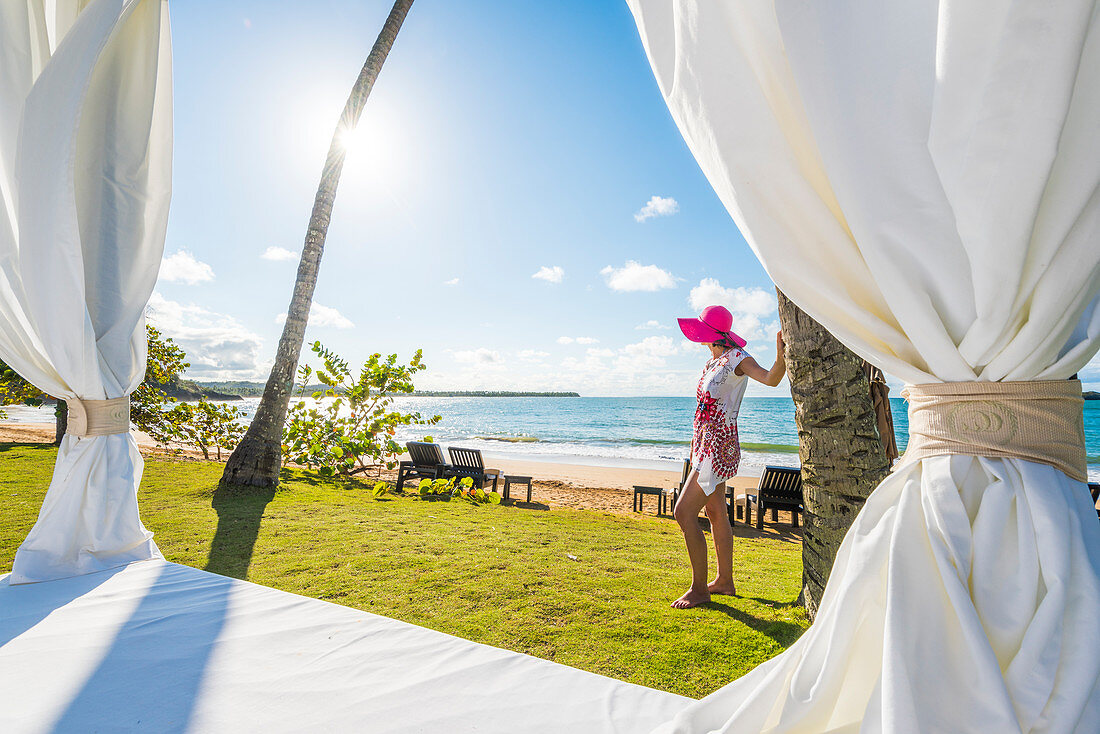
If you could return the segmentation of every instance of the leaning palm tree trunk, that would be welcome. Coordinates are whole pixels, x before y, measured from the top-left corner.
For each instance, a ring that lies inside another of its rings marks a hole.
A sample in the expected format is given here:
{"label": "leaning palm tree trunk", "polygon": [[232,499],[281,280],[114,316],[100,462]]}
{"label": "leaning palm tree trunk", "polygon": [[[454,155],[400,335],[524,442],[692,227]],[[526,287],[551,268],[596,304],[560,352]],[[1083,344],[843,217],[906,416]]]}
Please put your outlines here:
{"label": "leaning palm tree trunk", "polygon": [[870,493],[889,471],[890,465],[880,438],[868,380],[861,359],[845,347],[823,327],[803,312],[779,291],[779,314],[786,344],[785,357],[795,406],[804,494],[803,569],[802,600],[811,619],[815,616],[840,543]]}
{"label": "leaning palm tree trunk", "polygon": [[277,484],[282,457],[281,439],[328,228],[345,156],[343,136],[356,126],[368,97],[413,1],[397,0],[394,5],[354,85],[333,136],[316,196],[300,260],[292,298],[272,370],[255,416],[242,440],[229,458],[221,480],[224,484],[269,487]]}

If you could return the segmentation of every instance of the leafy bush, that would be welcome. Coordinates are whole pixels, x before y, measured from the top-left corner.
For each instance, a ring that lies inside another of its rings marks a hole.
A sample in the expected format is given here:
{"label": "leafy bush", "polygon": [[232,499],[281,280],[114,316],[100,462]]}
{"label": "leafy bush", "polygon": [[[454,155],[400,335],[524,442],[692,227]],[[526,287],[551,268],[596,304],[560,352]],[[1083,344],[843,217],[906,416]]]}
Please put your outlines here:
{"label": "leafy bush", "polygon": [[[0,360],[0,405],[7,405],[20,404],[32,406],[40,406],[46,396],[34,386],[27,382],[5,363]],[[5,418],[6,414],[0,409],[0,419]]]}
{"label": "leafy bush", "polygon": [[473,478],[465,477],[459,480],[454,476],[447,479],[439,478],[434,480],[426,478],[421,479],[418,488],[419,495],[423,498],[434,497],[463,499],[476,504],[500,504],[501,500],[500,494],[496,492],[473,487]]}
{"label": "leafy bush", "polygon": [[314,404],[307,403],[301,390],[298,401],[290,406],[283,436],[284,459],[314,469],[324,476],[349,476],[384,466],[391,469],[397,465],[397,458],[404,450],[394,439],[398,426],[416,424],[431,425],[442,419],[439,415],[424,418],[418,412],[404,413],[392,409],[393,395],[413,393],[413,375],[425,368],[420,349],[407,365],[398,363],[396,353],[384,357],[377,353],[370,356],[355,378],[347,361],[315,341],[310,348],[323,362],[323,367],[315,372],[309,365],[302,365],[298,372],[298,382],[303,386],[315,378],[325,389],[313,392]]}
{"label": "leafy bush", "polygon": [[162,388],[172,382],[190,365],[186,360],[185,352],[170,338],[163,338],[159,329],[146,325],[148,352],[145,377],[142,382],[130,396],[131,421],[138,429],[147,433],[155,438],[158,433],[167,429],[171,418],[166,414],[165,407],[167,403],[175,402],[175,398],[169,396]]}
{"label": "leafy bush", "polygon": [[163,419],[157,426],[154,436],[162,444],[179,444],[191,446],[201,450],[205,459],[209,460],[212,448],[216,453],[216,459],[220,461],[222,449],[232,451],[243,436],[247,428],[240,423],[241,413],[237,408],[229,405],[212,403],[201,397],[197,403],[181,403],[163,414]]}

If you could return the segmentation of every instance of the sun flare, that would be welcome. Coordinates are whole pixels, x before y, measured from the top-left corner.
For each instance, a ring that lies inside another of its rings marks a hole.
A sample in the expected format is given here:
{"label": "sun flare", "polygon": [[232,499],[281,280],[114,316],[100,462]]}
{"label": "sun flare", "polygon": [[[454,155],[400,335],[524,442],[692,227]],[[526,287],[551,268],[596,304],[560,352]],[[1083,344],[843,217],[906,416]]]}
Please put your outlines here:
{"label": "sun flare", "polygon": [[350,128],[343,128],[337,134],[338,143],[346,154],[354,154],[363,150],[369,144],[368,135],[365,125],[360,125]]}

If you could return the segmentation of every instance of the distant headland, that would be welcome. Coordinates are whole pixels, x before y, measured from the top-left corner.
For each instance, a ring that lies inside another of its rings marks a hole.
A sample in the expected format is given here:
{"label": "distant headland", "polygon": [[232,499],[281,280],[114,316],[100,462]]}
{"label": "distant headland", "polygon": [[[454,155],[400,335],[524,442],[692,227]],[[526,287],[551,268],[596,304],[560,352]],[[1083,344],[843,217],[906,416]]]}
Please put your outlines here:
{"label": "distant headland", "polygon": [[538,392],[516,391],[414,391],[411,396],[430,397],[535,397],[568,398],[580,397],[578,392]]}

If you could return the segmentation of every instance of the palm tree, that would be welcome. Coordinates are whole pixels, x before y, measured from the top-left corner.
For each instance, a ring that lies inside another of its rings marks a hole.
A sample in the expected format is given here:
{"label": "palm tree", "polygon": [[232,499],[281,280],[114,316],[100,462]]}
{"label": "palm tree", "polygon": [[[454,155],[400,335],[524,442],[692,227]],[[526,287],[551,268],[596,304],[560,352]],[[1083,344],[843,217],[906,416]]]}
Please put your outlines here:
{"label": "palm tree", "polygon": [[845,347],[823,327],[803,312],[781,292],[777,291],[780,319],[786,345],[785,356],[796,412],[804,495],[803,564],[802,600],[811,619],[815,616],[840,543],[870,493],[889,472],[890,464],[880,436],[868,378],[861,359]]}
{"label": "palm tree", "polygon": [[281,439],[328,228],[345,156],[346,135],[356,127],[367,99],[413,1],[396,0],[353,87],[331,141],[307,230],[290,305],[274,363],[259,406],[245,436],[229,458],[221,480],[224,484],[269,487],[277,484],[282,459]]}

